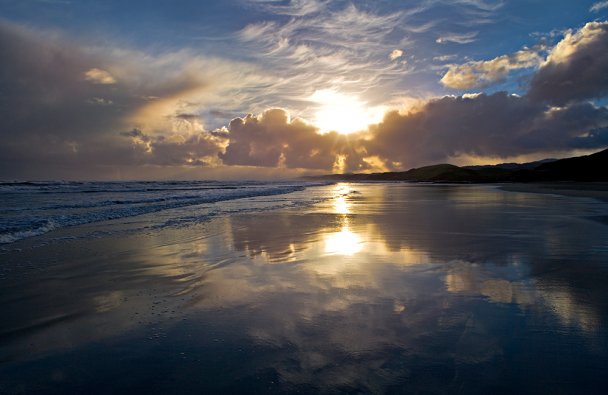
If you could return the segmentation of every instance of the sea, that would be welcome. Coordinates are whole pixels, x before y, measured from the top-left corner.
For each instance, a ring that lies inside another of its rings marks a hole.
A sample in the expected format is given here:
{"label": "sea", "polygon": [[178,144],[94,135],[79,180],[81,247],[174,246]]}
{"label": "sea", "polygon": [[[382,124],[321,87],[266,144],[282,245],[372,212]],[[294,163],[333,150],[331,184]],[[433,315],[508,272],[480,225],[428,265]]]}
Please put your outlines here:
{"label": "sea", "polygon": [[196,206],[198,210],[196,217],[189,213],[182,217],[173,211],[170,223],[205,220],[214,215],[221,215],[224,209],[234,212],[235,208],[222,206],[221,202],[240,199],[269,196],[277,196],[269,206],[267,201],[257,204],[250,199],[246,201],[247,206],[237,208],[237,211],[254,210],[264,210],[283,207],[287,205],[313,203],[314,198],[309,202],[295,202],[277,197],[324,183],[302,182],[262,182],[250,181],[230,182],[208,181],[156,181],[152,182],[138,181],[125,182],[31,181],[0,182],[0,244],[10,243],[26,238],[41,235],[54,230],[72,226],[131,217],[140,215]]}

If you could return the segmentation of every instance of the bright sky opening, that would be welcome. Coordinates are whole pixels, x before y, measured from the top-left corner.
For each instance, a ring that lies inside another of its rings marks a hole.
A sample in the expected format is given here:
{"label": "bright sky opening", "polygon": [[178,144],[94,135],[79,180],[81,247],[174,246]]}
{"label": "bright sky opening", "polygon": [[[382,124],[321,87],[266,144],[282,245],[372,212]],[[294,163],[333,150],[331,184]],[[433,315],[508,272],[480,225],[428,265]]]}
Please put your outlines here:
{"label": "bright sky opening", "polygon": [[345,94],[332,90],[318,90],[309,98],[318,104],[318,109],[315,113],[314,124],[319,127],[320,131],[324,133],[335,131],[342,134],[349,134],[365,130],[368,125],[379,122],[382,118],[384,112],[382,108],[373,108],[355,96]]}

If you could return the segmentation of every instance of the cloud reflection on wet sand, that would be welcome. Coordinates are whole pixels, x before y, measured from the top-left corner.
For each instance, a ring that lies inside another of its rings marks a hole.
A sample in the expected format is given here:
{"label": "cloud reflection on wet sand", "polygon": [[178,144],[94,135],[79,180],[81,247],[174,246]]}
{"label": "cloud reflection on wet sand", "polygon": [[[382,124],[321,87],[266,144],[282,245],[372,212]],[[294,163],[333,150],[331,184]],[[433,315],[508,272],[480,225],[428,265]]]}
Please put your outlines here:
{"label": "cloud reflection on wet sand", "polygon": [[[548,337],[547,343],[583,338],[583,345],[563,352],[573,363],[587,358],[584,350],[593,348],[595,355],[606,355],[605,328],[608,294],[603,285],[608,275],[602,250],[608,231],[604,225],[580,218],[590,210],[605,209],[587,200],[565,200],[553,196],[510,193],[479,186],[339,185],[325,188],[328,199],[312,207],[222,217],[200,226],[133,235],[111,246],[107,241],[85,242],[81,254],[69,253],[75,258],[90,255],[88,250],[105,247],[106,265],[83,271],[77,279],[64,278],[61,283],[66,288],[78,283],[79,298],[67,298],[39,315],[60,311],[79,311],[78,317],[37,330],[14,334],[10,342],[1,343],[14,360],[22,360],[30,343],[38,344],[37,355],[80,347],[91,341],[144,330],[149,325],[163,325],[168,333],[189,330],[181,320],[186,318],[196,326],[217,325],[218,313],[226,326],[240,324],[238,333],[250,339],[240,347],[261,347],[261,354],[242,364],[276,372],[286,391],[304,386],[321,390],[359,389],[368,392],[385,392],[398,382],[408,390],[456,388],[471,379],[470,367],[480,365],[486,373],[476,379],[487,386],[512,359],[531,365],[536,362],[512,350],[532,344],[543,344],[536,334],[540,331]],[[29,285],[31,297],[15,302],[23,311],[36,311],[35,304],[47,292],[48,280]],[[63,263],[50,269],[49,276],[59,278],[72,266]],[[212,340],[195,336],[189,346],[205,350]],[[27,322],[29,318],[13,314],[14,320]],[[569,204],[569,215],[563,215],[563,204]],[[557,370],[547,369],[546,377],[552,377]],[[178,342],[169,335],[163,342]],[[49,246],[47,251],[62,252]]]}

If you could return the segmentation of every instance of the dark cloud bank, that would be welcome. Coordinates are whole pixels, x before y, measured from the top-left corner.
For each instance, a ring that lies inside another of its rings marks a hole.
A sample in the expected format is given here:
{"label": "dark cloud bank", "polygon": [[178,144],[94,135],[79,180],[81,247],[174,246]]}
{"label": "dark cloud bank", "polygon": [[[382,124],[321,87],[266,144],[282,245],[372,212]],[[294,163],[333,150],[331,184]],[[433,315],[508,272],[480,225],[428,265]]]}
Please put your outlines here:
{"label": "dark cloud bank", "polygon": [[154,88],[152,82],[117,78],[112,74],[118,60],[52,37],[41,38],[41,34],[0,22],[0,50],[3,60],[0,70],[0,132],[3,143],[0,147],[0,178],[110,178],[120,176],[116,169],[139,169],[130,173],[144,178],[165,177],[177,174],[158,171],[165,168],[193,169],[236,166],[251,177],[257,174],[244,166],[307,170],[320,172],[339,171],[394,170],[441,162],[463,156],[500,158],[584,149],[601,149],[608,146],[608,109],[588,101],[608,95],[608,22],[592,22],[575,32],[568,33],[533,75],[527,95],[517,96],[505,92],[447,97],[431,100],[406,114],[389,111],[381,122],[360,133],[346,136],[335,133],[319,134],[316,127],[300,119],[291,119],[286,110],[276,109],[232,120],[227,128],[212,132],[203,130],[202,121],[193,115],[176,112],[166,125],[181,125],[178,132],[157,127],[140,128],[131,123],[131,115],[150,105],[150,100],[163,101],[191,88],[192,81],[180,78],[177,90]]}
{"label": "dark cloud bank", "polygon": [[570,102],[605,97],[608,93],[608,22],[592,22],[587,24],[577,32],[569,32],[561,42],[557,44],[545,63],[532,79],[528,96],[534,100],[542,100],[553,104],[562,106]]}

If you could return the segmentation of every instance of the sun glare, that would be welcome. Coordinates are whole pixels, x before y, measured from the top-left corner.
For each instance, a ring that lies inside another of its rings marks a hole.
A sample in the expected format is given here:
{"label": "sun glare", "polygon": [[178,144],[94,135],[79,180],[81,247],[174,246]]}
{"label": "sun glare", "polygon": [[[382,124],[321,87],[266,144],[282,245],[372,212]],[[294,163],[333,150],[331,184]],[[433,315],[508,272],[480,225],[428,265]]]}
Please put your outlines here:
{"label": "sun glare", "polygon": [[344,227],[341,231],[327,235],[325,242],[325,250],[327,254],[344,255],[352,255],[362,250],[361,238],[346,227]]}
{"label": "sun glare", "polygon": [[348,134],[360,131],[365,130],[368,125],[379,122],[383,114],[383,109],[378,107],[368,107],[365,102],[356,97],[343,94],[334,90],[317,90],[310,98],[314,102],[318,103],[318,109],[315,115],[315,124],[319,127],[321,132],[324,133],[335,131],[342,134]]}

